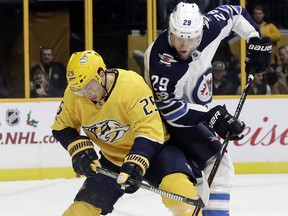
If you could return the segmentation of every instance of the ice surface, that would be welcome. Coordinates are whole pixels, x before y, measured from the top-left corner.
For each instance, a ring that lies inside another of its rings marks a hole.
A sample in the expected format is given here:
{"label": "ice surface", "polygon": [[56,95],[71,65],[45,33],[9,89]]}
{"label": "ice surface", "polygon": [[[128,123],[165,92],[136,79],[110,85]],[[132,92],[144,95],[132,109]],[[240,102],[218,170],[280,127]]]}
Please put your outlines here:
{"label": "ice surface", "polygon": [[[0,182],[0,216],[60,216],[65,209],[72,203],[74,197],[85,178],[78,178],[76,179],[58,179],[50,180],[26,181]],[[255,175],[235,175],[234,186],[231,193],[231,216],[288,216],[287,191],[288,193],[288,174],[259,174]],[[167,216],[171,215],[166,209],[161,202],[160,196],[149,191],[140,189],[134,194],[130,195],[126,195],[118,201],[112,214],[108,215],[121,216]]]}

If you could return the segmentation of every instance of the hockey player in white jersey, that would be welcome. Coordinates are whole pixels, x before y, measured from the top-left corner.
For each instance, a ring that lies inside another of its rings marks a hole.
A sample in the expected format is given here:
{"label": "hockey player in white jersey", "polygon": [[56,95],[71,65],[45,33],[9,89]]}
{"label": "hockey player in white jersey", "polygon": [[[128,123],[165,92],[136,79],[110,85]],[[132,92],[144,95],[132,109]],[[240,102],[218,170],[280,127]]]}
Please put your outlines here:
{"label": "hockey player in white jersey", "polygon": [[[225,5],[220,6],[206,14],[202,14],[196,4],[179,2],[170,16],[168,29],[161,33],[145,52],[145,79],[152,89],[156,98],[156,104],[171,136],[177,144],[186,154],[194,165],[195,170],[204,170],[208,177],[217,155],[221,148],[221,143],[217,138],[214,132],[224,139],[229,131],[232,135],[231,139],[238,140],[243,137],[242,132],[246,125],[231,115],[224,106],[219,105],[209,110],[207,106],[212,99],[212,84],[211,61],[222,39],[234,32],[247,40],[248,44],[246,63],[246,71],[252,73],[264,71],[269,65],[271,50],[271,44],[267,38],[262,38],[259,29],[245,9],[239,6]],[[208,204],[202,211],[203,216],[229,216],[229,210],[230,191],[234,170],[233,165],[228,154],[225,153],[210,189],[210,199]],[[182,211],[178,208],[171,206],[172,213],[177,216],[177,211]],[[191,215],[194,210],[191,205]]]}

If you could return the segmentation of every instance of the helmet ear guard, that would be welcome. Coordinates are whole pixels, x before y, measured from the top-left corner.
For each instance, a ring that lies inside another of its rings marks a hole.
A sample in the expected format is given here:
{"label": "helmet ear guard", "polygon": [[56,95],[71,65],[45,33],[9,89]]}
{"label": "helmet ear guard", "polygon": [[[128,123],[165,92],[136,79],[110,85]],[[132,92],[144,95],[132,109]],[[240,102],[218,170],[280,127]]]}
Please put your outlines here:
{"label": "helmet ear guard", "polygon": [[86,50],[88,51],[76,52],[71,55],[71,56],[67,65],[66,77],[69,85],[72,91],[77,91],[85,86],[94,78],[97,82],[101,83],[102,79],[100,75],[101,68],[102,70],[106,70],[106,66],[101,56],[96,52],[92,50]]}
{"label": "helmet ear guard", "polygon": [[194,3],[185,3],[181,2],[176,5],[176,6],[173,11],[170,15],[169,24],[169,31],[170,35],[171,33],[180,38],[193,38],[202,37],[203,26],[204,24],[203,16],[200,11],[199,7]]}

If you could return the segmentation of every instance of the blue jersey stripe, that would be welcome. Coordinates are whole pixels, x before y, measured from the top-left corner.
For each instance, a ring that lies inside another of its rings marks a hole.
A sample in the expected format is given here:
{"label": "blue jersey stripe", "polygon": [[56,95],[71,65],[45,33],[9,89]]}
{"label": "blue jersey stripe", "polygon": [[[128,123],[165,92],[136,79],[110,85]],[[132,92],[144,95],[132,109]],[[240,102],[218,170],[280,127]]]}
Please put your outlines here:
{"label": "blue jersey stripe", "polygon": [[205,216],[213,216],[211,215],[216,216],[227,216],[231,215],[229,213],[229,211],[219,210],[202,210],[202,215]]}
{"label": "blue jersey stripe", "polygon": [[230,7],[227,5],[224,5],[217,7],[217,9],[221,9],[221,10],[226,12],[229,13],[230,18],[234,17],[233,16],[233,13],[231,7]]}
{"label": "blue jersey stripe", "polygon": [[212,200],[230,200],[230,194],[222,194],[221,193],[217,194],[219,193],[215,194],[211,193],[209,199]]}
{"label": "blue jersey stripe", "polygon": [[168,114],[164,114],[164,112],[162,111],[164,119],[168,121],[171,120],[179,118],[185,114],[187,113],[187,104],[182,104],[184,105],[183,108],[180,109],[175,111],[170,114],[166,115]]}

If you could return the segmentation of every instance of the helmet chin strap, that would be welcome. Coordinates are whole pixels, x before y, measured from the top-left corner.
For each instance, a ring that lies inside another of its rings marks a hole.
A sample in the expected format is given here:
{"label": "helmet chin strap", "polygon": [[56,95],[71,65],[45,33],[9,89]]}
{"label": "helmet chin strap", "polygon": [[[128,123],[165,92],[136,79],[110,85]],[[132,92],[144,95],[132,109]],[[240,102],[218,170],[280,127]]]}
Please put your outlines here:
{"label": "helmet chin strap", "polygon": [[105,79],[104,82],[105,80],[104,85],[102,81],[100,84],[101,86],[105,91],[105,93],[103,97],[98,101],[99,100],[95,101],[91,101],[95,104],[101,101],[101,100],[105,100],[108,95],[107,84],[107,74],[105,71],[104,77],[105,75]]}
{"label": "helmet chin strap", "polygon": [[107,74],[105,70],[105,76],[104,74],[105,78],[104,86],[102,81],[101,83],[102,84],[100,84],[105,91],[106,91],[105,95],[101,98],[101,100],[106,98],[108,94],[107,85]]}

